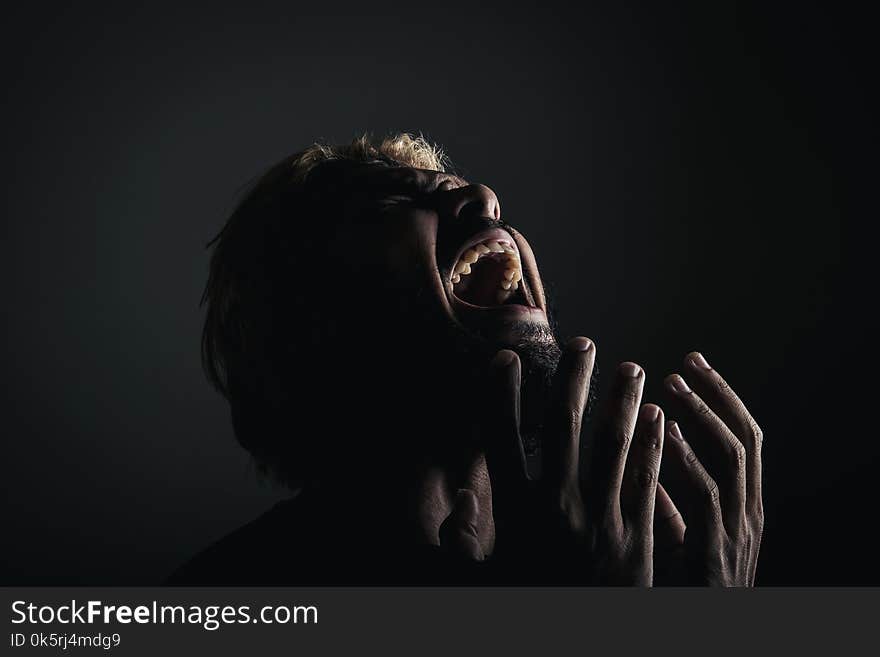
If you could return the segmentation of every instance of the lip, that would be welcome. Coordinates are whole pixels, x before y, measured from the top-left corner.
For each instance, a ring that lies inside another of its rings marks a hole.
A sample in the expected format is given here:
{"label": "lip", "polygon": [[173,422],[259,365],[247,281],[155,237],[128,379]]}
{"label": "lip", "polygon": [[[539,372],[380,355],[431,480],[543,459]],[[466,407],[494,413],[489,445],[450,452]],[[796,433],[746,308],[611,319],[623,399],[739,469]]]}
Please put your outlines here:
{"label": "lip", "polygon": [[520,304],[509,304],[500,306],[488,307],[475,306],[463,301],[452,294],[452,304],[457,316],[483,320],[489,320],[526,321],[547,323],[546,313],[542,308]]}
{"label": "lip", "polygon": [[[448,273],[467,250],[480,243],[490,240],[500,241],[510,245],[522,263],[523,278],[521,282],[526,299],[530,305],[518,304],[510,304],[490,307],[476,306],[460,299],[454,294],[452,281],[447,277],[444,283],[455,316],[462,324],[473,325],[482,329],[495,329],[514,322],[523,322],[548,324],[546,309],[542,307],[543,294],[538,295],[531,293],[535,286],[541,284],[530,275],[537,269],[530,250],[526,253],[520,247],[515,235],[503,228],[492,228],[477,232],[465,241],[448,264]],[[524,258],[531,260],[524,263]]]}

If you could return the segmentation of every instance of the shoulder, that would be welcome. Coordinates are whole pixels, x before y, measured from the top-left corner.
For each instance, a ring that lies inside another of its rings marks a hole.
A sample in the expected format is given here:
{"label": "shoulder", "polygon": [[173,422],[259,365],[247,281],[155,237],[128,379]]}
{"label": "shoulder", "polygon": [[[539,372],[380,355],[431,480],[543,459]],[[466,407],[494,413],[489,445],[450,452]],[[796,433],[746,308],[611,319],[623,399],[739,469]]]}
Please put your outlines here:
{"label": "shoulder", "polygon": [[295,555],[306,548],[298,538],[300,505],[296,499],[281,501],[259,517],[229,534],[200,552],[176,570],[166,581],[167,585],[184,586],[241,585],[269,585],[290,580],[292,566],[299,561]]}

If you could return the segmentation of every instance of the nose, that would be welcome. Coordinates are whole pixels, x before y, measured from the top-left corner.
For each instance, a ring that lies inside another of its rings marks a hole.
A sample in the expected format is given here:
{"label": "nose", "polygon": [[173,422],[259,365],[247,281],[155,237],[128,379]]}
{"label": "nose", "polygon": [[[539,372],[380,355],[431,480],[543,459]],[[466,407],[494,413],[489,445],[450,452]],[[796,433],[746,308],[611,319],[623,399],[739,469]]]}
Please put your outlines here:
{"label": "nose", "polygon": [[443,194],[445,209],[452,217],[459,219],[487,219],[493,222],[500,221],[501,215],[499,201],[494,191],[486,185],[478,184],[472,184],[453,189]]}

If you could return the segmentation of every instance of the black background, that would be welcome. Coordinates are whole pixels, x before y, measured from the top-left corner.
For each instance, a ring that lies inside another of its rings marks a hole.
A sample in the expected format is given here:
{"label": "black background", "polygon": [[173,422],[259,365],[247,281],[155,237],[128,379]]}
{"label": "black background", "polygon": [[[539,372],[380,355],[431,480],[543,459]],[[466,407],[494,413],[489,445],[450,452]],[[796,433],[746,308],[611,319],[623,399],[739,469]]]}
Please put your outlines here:
{"label": "black background", "polygon": [[3,17],[5,219],[2,484],[5,489],[3,584],[146,584],[158,582],[192,553],[263,511],[284,493],[260,481],[231,434],[226,406],[203,379],[199,365],[200,295],[206,274],[206,242],[221,226],[243,185],[275,161],[317,139],[345,142],[360,132],[420,131],[444,145],[465,176],[495,188],[506,218],[528,235],[556,300],[564,333],[594,337],[605,369],[624,359],[638,360],[648,370],[647,400],[659,401],[659,383],[690,349],[700,349],[736,388],[765,429],[765,540],[758,581],[767,584],[880,584],[873,557],[878,445],[873,395],[871,243],[861,238],[861,227],[877,220],[865,198],[877,175],[868,155],[867,42],[858,36],[865,17],[795,5],[758,8],[728,3],[655,7],[390,5],[375,3],[186,8],[151,4],[140,9],[41,5]]}

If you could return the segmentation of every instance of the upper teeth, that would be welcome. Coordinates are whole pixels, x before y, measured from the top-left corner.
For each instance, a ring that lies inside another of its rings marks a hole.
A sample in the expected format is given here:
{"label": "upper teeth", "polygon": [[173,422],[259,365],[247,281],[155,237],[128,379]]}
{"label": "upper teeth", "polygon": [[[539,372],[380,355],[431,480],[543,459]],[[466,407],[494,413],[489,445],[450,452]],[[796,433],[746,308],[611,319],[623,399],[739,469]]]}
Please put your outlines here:
{"label": "upper teeth", "polygon": [[453,284],[460,283],[461,277],[471,274],[471,265],[487,254],[504,254],[503,258],[506,266],[500,284],[498,299],[499,303],[505,301],[509,295],[519,287],[519,282],[522,278],[521,264],[516,251],[511,244],[505,241],[487,240],[470,248],[463,253],[454,267],[451,279]]}

